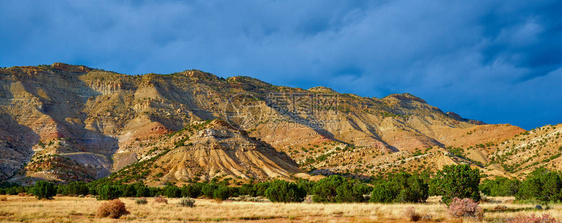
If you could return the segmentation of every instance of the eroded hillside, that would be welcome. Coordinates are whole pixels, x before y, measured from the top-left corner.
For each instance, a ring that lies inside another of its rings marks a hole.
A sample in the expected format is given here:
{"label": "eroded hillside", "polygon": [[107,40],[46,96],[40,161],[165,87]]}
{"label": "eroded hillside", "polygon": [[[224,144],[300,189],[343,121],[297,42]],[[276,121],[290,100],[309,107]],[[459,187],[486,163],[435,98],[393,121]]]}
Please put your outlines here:
{"label": "eroded hillside", "polygon": [[[121,170],[120,175],[142,164],[146,174],[124,174],[147,180],[186,181],[209,179],[213,177],[253,178],[286,177],[303,171],[322,174],[343,173],[368,176],[381,172],[399,169],[414,170],[437,169],[444,165],[454,163],[470,163],[490,175],[509,175],[514,173],[508,161],[499,164],[490,160],[508,150],[501,145],[511,145],[526,130],[510,125],[490,125],[463,118],[451,112],[445,113],[411,94],[395,94],[379,99],[339,93],[324,87],[305,89],[275,86],[250,77],[233,77],[226,79],[196,70],[192,70],[165,75],[151,74],[133,76],[80,66],[57,63],[34,67],[15,67],[0,69],[0,179],[27,182],[39,179],[62,180],[87,180],[99,178]],[[216,120],[197,131],[186,131],[208,120]],[[561,142],[556,137],[545,143]],[[500,145],[496,150],[491,147]]]}

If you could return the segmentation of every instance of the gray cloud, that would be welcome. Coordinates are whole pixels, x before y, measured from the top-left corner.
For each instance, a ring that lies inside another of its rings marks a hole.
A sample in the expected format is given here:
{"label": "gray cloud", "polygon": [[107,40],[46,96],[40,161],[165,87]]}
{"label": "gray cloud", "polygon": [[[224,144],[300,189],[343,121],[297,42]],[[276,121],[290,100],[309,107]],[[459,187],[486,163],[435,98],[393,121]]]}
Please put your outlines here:
{"label": "gray cloud", "polygon": [[527,128],[562,122],[562,118],[556,111],[562,109],[559,86],[562,60],[562,32],[561,3],[554,1],[430,1],[244,1],[61,1],[56,3],[40,1],[0,1],[0,66],[47,64],[58,61],[81,64],[131,74],[155,72],[166,73],[195,68],[211,72],[221,76],[248,75],[276,84],[307,88],[318,85],[326,85],[339,91],[379,97],[392,93],[410,92],[445,110],[451,110],[469,118],[479,119],[492,123],[512,123]]}

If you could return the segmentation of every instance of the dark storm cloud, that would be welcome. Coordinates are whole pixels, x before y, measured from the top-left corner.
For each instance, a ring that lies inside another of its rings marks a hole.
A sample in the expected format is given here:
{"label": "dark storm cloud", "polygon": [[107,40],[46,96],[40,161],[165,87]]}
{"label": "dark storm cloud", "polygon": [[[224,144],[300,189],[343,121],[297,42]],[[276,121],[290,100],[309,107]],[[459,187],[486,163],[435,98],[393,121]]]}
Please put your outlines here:
{"label": "dark storm cloud", "polygon": [[221,76],[248,75],[276,84],[307,88],[318,85],[329,86],[339,91],[379,97],[392,93],[410,92],[445,110],[452,110],[464,116],[492,123],[511,123],[528,128],[561,122],[562,96],[560,88],[562,57],[562,3],[553,1],[265,1],[4,1],[0,2],[0,66],[47,64],[58,61],[80,64],[131,74],[154,72],[167,73],[195,68],[211,72]]}

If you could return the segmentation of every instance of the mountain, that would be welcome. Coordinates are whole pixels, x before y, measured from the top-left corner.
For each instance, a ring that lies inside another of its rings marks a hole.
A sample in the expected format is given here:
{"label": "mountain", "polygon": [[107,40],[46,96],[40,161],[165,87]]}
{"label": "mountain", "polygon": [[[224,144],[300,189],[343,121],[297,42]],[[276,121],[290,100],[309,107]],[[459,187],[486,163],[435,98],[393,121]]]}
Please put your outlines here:
{"label": "mountain", "polygon": [[[168,181],[179,182],[228,177],[243,180],[247,179],[288,178],[294,175],[345,173],[360,176],[367,176],[400,169],[415,171],[439,169],[443,165],[455,163],[469,163],[489,175],[516,176],[519,170],[510,168],[512,161],[508,151],[526,130],[507,124],[489,124],[463,118],[452,112],[446,113],[411,94],[395,94],[382,98],[372,98],[340,93],[325,87],[305,89],[277,86],[249,77],[238,76],[225,79],[196,69],[164,75],[158,74],[128,75],[81,66],[56,63],[51,65],[0,68],[0,179],[28,183],[40,179],[67,181],[72,180],[92,180],[110,175],[125,180],[144,180],[155,183]],[[554,148],[561,141],[556,138],[546,142]],[[504,162],[490,161],[494,157],[503,157]]]}
{"label": "mountain", "polygon": [[296,163],[286,154],[277,151],[269,145],[265,143],[247,136],[246,132],[235,129],[226,122],[218,120],[213,120],[190,125],[180,130],[155,140],[151,140],[149,146],[138,146],[133,153],[129,151],[113,155],[117,159],[133,159],[137,161],[123,168],[115,167],[115,171],[121,169],[113,177],[117,179],[126,179],[126,181],[141,179],[145,179],[151,182],[168,182],[209,180],[229,176],[244,179],[255,178],[259,179],[276,178],[289,178],[291,174],[300,172]]}
{"label": "mountain", "polygon": [[544,167],[553,170],[562,170],[562,165],[560,165],[562,158],[562,124],[556,125],[549,125],[541,127],[528,131],[519,134],[514,137],[494,145],[477,145],[478,149],[483,151],[488,156],[485,163],[498,169],[503,169],[511,175],[518,178],[522,178],[535,169],[540,167]]}

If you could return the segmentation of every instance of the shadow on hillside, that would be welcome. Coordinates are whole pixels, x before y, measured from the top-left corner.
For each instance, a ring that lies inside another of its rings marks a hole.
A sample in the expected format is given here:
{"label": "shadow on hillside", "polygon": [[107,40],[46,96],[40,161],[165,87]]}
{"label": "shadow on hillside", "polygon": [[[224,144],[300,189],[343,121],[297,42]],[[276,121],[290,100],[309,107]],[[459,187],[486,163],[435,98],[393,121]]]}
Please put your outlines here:
{"label": "shadow on hillside", "polygon": [[[0,160],[6,160],[2,162],[5,165],[0,166],[0,180],[5,180],[11,178],[24,168],[24,164],[30,160],[33,153],[33,146],[39,142],[40,136],[37,134],[30,128],[24,125],[19,124],[12,116],[7,113],[0,104],[0,145],[2,149],[0,153]],[[13,165],[9,165],[9,163],[13,163]]]}
{"label": "shadow on hillside", "polygon": [[[45,75],[29,81],[22,81],[25,91],[35,96],[39,101],[37,106],[37,110],[54,121],[54,131],[50,134],[57,134],[53,137],[64,139],[68,151],[64,150],[62,155],[66,152],[71,153],[82,152],[98,154],[107,157],[101,166],[102,169],[97,171],[104,174],[96,176],[91,176],[98,178],[103,177],[109,173],[113,164],[111,157],[119,148],[118,139],[105,134],[105,128],[118,128],[116,120],[113,113],[113,108],[108,108],[104,115],[99,115],[94,119],[89,121],[94,129],[86,128],[85,123],[87,119],[91,118],[84,111],[87,107],[88,100],[104,95],[90,86],[78,77],[87,73],[79,73],[63,70],[53,68],[48,72],[41,74]],[[90,164],[90,159],[73,159],[83,165]],[[130,86],[126,82],[121,88],[127,88]],[[34,144],[39,143],[36,140]],[[75,156],[68,156],[72,158]]]}

